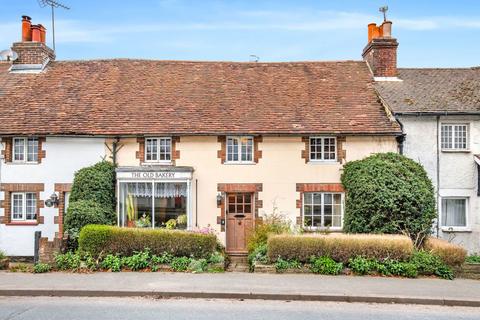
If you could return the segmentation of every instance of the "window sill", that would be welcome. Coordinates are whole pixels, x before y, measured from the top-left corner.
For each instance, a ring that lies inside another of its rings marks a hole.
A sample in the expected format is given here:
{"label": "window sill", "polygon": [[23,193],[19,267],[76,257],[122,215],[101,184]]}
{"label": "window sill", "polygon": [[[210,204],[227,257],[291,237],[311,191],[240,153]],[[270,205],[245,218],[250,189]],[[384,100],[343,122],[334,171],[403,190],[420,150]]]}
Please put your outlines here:
{"label": "window sill", "polygon": [[4,224],[7,226],[34,226],[39,225],[38,221],[11,221],[11,222]]}
{"label": "window sill", "polygon": [[441,151],[444,153],[471,153],[471,150],[469,149],[442,149]]}
{"label": "window sill", "polygon": [[150,162],[141,162],[140,166],[147,166],[158,165],[173,166],[173,162],[171,161],[154,161]]}
{"label": "window sill", "polygon": [[466,233],[471,233],[472,231],[472,229],[468,227],[441,227],[441,231],[447,233],[461,232]]}
{"label": "window sill", "polygon": [[339,164],[341,163],[336,160],[311,160],[307,162],[307,164],[316,165],[334,165]]}
{"label": "window sill", "polygon": [[256,163],[254,162],[225,162],[222,164],[227,165],[256,165]]}
{"label": "window sill", "polygon": [[38,165],[41,163],[39,162],[23,162],[9,161],[11,162],[6,162],[7,165]]}
{"label": "window sill", "polygon": [[328,228],[322,227],[304,227],[302,228],[305,232],[316,233],[322,233],[339,232],[343,232],[343,228],[341,227],[332,227]]}

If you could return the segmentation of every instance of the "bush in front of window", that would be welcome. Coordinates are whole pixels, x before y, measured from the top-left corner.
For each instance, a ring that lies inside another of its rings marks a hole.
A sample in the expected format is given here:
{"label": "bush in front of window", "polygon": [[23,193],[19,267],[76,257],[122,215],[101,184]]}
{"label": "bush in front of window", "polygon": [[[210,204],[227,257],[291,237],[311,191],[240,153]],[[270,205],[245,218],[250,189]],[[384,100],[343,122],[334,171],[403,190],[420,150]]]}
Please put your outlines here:
{"label": "bush in front of window", "polygon": [[416,247],[420,247],[431,232],[431,228],[436,215],[434,190],[432,183],[423,167],[418,163],[402,155],[394,153],[374,154],[362,160],[350,162],[345,165],[341,179],[346,191],[346,199],[344,223],[344,231],[351,233],[384,233],[393,234],[397,233],[406,234],[411,237]]}
{"label": "bush in front of window", "polygon": [[452,244],[445,240],[430,237],[425,241],[424,246],[424,250],[428,251],[437,256],[446,264],[450,266],[458,266],[464,263],[466,259],[467,255],[467,251],[459,245]]}
{"label": "bush in front of window", "polygon": [[148,248],[150,253],[160,256],[166,252],[176,257],[208,258],[216,251],[217,245],[217,239],[215,234],[206,234],[177,230],[153,229],[123,228],[103,225],[89,225],[82,228],[79,238],[79,249],[83,254],[87,253],[94,257],[110,254],[125,256],[132,256],[137,252],[141,252]]}
{"label": "bush in front of window", "polygon": [[274,262],[280,258],[286,260],[297,260],[303,263],[309,262],[312,256],[319,257],[325,256],[333,259],[338,262],[348,263],[350,258],[361,256],[367,259],[383,260],[388,258],[400,261],[408,261],[412,255],[414,248],[412,242],[407,236],[395,235],[366,235],[334,234],[324,235],[316,234],[312,235],[306,234],[301,235],[273,235],[268,238],[267,249],[267,254],[270,261]]}

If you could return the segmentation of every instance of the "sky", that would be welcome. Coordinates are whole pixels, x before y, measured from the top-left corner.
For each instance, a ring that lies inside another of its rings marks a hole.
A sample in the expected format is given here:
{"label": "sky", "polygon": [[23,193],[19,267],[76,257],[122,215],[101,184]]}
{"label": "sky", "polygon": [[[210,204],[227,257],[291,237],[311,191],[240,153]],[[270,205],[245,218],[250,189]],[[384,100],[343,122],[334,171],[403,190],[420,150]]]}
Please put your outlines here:
{"label": "sky", "polygon": [[[171,60],[191,60],[252,61],[252,55],[257,56],[261,62],[280,61],[360,60],[362,51],[367,41],[367,25],[371,22],[382,23],[383,17],[378,8],[384,5],[390,7],[386,17],[393,22],[392,33],[398,40],[398,66],[403,67],[467,67],[480,65],[480,0],[439,0],[435,1],[409,0],[335,0],[325,1],[289,0],[258,0],[254,1],[226,0],[58,0],[69,6],[70,10],[59,9],[55,10],[56,24],[56,47],[58,60],[77,60],[107,58],[137,58]],[[0,0],[0,50],[9,48],[11,44],[21,39],[21,15],[30,15],[33,23],[41,23],[47,27],[47,40],[51,43],[51,23],[50,8],[41,8],[37,0]]]}

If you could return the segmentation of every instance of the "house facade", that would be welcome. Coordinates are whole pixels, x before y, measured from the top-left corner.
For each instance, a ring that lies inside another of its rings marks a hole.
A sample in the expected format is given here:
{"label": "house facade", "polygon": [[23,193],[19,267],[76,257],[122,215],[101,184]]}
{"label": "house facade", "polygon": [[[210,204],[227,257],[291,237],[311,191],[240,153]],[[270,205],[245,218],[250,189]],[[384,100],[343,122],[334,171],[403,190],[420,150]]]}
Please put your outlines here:
{"label": "house facade", "polygon": [[[387,74],[381,70],[374,71],[376,81],[375,86],[382,100],[399,122],[404,133],[400,149],[402,153],[423,165],[432,181],[436,191],[438,216],[433,227],[434,235],[463,246],[471,253],[480,253],[480,192],[479,188],[480,118],[480,68],[440,68],[410,69],[396,68],[396,59],[389,57],[384,59],[384,63],[388,65],[384,70],[392,70]],[[391,55],[396,57],[396,46]]]}
{"label": "house facade", "polygon": [[56,61],[55,56],[38,35],[33,34],[30,19],[24,16],[22,41],[12,45],[20,57],[10,65],[0,64],[0,132],[2,147],[0,174],[0,249],[12,256],[33,256],[34,231],[40,230],[50,240],[63,234],[62,224],[74,172],[105,158],[117,165],[118,226],[160,228],[173,223],[180,228],[195,229],[210,228],[216,232],[230,254],[245,254],[247,233],[266,214],[278,214],[305,228],[341,231],[343,224],[344,191],[340,179],[343,165],[348,161],[360,159],[377,152],[396,152],[401,129],[378,98],[368,64],[362,61],[268,63],[206,62],[135,60]]}

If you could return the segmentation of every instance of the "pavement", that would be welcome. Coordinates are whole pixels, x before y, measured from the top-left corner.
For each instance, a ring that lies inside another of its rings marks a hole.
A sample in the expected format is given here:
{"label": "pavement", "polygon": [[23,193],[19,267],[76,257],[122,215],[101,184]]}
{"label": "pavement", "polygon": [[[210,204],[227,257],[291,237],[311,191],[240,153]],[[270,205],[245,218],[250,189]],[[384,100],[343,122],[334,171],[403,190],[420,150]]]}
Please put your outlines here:
{"label": "pavement", "polygon": [[337,302],[285,301],[206,299],[167,299],[94,297],[27,297],[3,297],[0,301],[0,320],[33,320],[79,320],[90,319],[113,320],[131,320],[157,319],[236,320],[305,320],[309,319],[322,320],[410,320],[414,319],[429,320],[450,320],[454,319],[473,320],[479,320],[479,309],[470,307],[456,307],[394,304],[369,304]]}
{"label": "pavement", "polygon": [[447,280],[432,278],[409,279],[397,278],[346,276],[325,276],[309,274],[274,274],[224,273],[212,274],[129,272],[114,273],[106,272],[83,274],[55,272],[42,274],[2,272],[0,274],[0,296],[47,296],[70,297],[149,297],[164,298],[179,297],[183,298],[252,299],[300,301],[318,301],[413,304],[480,307],[480,281],[463,279]]}

